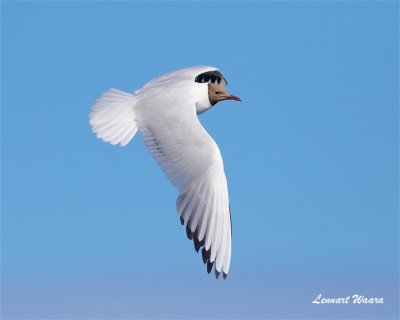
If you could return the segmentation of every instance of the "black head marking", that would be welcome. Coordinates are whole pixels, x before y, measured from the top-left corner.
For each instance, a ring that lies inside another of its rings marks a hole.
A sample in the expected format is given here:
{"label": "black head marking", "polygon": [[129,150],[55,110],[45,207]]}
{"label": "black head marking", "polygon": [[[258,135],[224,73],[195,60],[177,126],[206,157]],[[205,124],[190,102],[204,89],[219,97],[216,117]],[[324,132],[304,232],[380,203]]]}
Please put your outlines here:
{"label": "black head marking", "polygon": [[209,82],[213,83],[217,82],[219,85],[223,80],[225,83],[225,85],[227,85],[227,81],[219,71],[215,70],[216,71],[210,71],[200,74],[195,78],[195,82],[201,83],[205,83]]}

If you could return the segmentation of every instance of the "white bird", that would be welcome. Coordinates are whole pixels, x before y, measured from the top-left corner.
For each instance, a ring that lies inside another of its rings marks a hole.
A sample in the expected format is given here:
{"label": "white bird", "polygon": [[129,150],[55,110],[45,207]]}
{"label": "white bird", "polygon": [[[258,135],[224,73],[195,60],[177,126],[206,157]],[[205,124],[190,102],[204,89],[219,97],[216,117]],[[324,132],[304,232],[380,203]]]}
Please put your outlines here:
{"label": "white bird", "polygon": [[202,256],[209,274],[215,262],[215,274],[218,279],[221,270],[225,280],[229,271],[231,256],[231,220],[227,184],[221,155],[217,145],[200,123],[197,116],[206,111],[218,102],[224,100],[241,100],[237,97],[229,94],[225,89],[227,82],[217,67],[198,66],[175,71],[154,79],[132,94],[114,89],[107,91],[95,102],[90,114],[90,124],[97,137],[114,145],[126,146],[139,129],[145,144],[168,178],[180,192],[176,205],[181,223],[185,226],[188,238],[194,241],[194,245],[197,253],[202,246]]}

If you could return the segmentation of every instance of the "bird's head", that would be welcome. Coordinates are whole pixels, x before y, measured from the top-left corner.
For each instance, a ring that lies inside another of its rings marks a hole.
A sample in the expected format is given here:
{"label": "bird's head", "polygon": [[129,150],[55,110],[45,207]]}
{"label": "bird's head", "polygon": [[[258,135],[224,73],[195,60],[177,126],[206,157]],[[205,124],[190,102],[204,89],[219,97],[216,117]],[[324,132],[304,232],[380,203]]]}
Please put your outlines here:
{"label": "bird's head", "polygon": [[[201,91],[201,99],[196,104],[196,112],[198,115],[208,110],[217,103],[224,100],[231,100],[240,101],[242,100],[238,97],[230,94],[226,91],[227,81],[219,70],[210,70],[197,75],[194,80],[196,82],[202,84],[203,88],[208,90]],[[205,86],[207,83],[207,87]]]}
{"label": "bird's head", "polygon": [[226,100],[231,100],[240,101],[242,100],[238,97],[230,94],[225,90],[225,87],[217,83],[218,82],[212,83],[212,82],[208,84],[208,94],[210,103],[212,106],[221,101]]}

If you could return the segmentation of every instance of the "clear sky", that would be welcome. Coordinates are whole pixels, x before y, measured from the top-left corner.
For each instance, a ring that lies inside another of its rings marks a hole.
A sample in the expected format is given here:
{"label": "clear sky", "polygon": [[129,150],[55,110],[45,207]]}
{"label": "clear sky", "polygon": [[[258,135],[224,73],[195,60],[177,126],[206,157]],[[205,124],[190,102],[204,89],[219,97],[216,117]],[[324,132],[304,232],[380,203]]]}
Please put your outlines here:
{"label": "clear sky", "polygon": [[[397,1],[351,1],[155,2],[105,1],[99,2],[1,1],[1,79],[2,249],[2,315],[3,319],[176,318],[282,318],[393,319],[398,317],[398,243],[399,237],[398,166],[399,6]],[[209,276],[180,224],[175,208],[177,193],[146,150],[139,134],[126,148],[109,145],[94,137],[88,123],[88,114],[94,101],[110,87],[132,92],[151,79],[166,72],[193,65],[210,65],[219,67],[229,82],[229,90],[243,99],[241,103],[223,102],[201,117],[201,121],[222,150],[229,187],[233,226],[233,253],[230,274],[226,281]],[[311,303],[319,294],[328,297],[346,297],[354,294],[384,298],[384,305],[316,305]]]}

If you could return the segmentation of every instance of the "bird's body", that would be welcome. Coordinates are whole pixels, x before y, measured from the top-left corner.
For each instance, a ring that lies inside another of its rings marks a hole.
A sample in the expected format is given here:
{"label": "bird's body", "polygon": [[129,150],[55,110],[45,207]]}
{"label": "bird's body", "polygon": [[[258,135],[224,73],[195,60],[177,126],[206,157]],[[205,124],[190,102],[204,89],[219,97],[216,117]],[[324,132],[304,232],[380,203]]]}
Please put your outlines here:
{"label": "bird's body", "polygon": [[168,178],[180,192],[177,202],[177,209],[182,223],[186,228],[189,239],[193,239],[196,251],[202,247],[203,260],[209,273],[214,263],[217,277],[222,270],[225,278],[229,271],[231,252],[231,226],[227,184],[221,155],[218,147],[199,122],[197,115],[206,111],[216,102],[227,99],[241,100],[224,92],[226,81],[216,68],[202,66],[183,69],[172,72],[152,80],[132,95],[115,89],[110,89],[97,100],[90,115],[90,124],[98,137],[110,143],[125,146],[139,129],[147,147]]}

